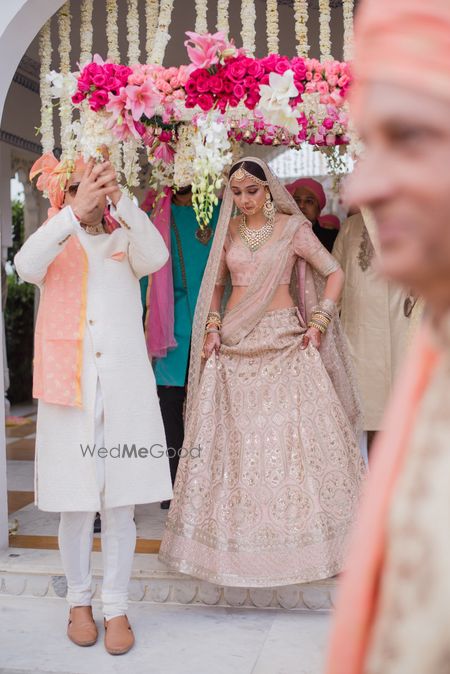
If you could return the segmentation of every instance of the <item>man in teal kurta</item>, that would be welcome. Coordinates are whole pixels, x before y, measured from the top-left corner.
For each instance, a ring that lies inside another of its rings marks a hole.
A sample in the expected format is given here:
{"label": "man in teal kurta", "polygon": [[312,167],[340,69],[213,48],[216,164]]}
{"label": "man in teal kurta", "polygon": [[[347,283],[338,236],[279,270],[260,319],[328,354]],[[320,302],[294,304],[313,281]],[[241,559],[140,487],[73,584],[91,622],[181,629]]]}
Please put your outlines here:
{"label": "man in teal kurta", "polygon": [[[154,366],[157,386],[169,453],[172,482],[174,483],[179,459],[179,450],[183,445],[184,434],[183,409],[185,401],[192,323],[199,291],[211,247],[212,236],[206,244],[196,238],[198,225],[192,203],[192,194],[190,189],[184,188],[172,196],[170,237],[171,241],[171,255],[174,293],[174,335],[177,346],[167,352],[166,356],[155,361]],[[220,207],[216,206],[210,225],[214,232],[216,226]],[[144,305],[147,292],[148,278],[141,280]],[[165,508],[169,507],[169,502],[163,502],[160,507]]]}

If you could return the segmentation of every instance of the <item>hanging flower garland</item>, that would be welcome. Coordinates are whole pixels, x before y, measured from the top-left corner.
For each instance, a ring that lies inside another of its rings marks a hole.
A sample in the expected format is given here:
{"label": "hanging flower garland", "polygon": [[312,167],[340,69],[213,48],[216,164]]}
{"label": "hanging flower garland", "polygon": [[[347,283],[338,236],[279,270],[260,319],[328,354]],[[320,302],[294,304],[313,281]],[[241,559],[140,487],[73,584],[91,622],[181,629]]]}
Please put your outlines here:
{"label": "hanging flower garland", "polygon": [[93,8],[93,0],[82,0],[80,12],[81,17],[80,32],[80,62],[81,67],[91,60],[92,56],[93,34],[93,26],[92,22]]}
{"label": "hanging flower garland", "polygon": [[353,57],[353,20],[354,0],[343,0],[343,22],[344,26],[343,51],[344,61],[350,61]]}
{"label": "hanging flower garland", "polygon": [[139,63],[140,59],[139,30],[138,0],[128,0],[127,7],[127,30],[128,52],[128,64],[133,65]]}
{"label": "hanging flower garland", "polygon": [[331,52],[331,36],[330,25],[331,21],[330,0],[319,0],[319,11],[320,33],[320,51],[321,61],[330,60],[332,59]]}
{"label": "hanging flower garland", "polygon": [[254,0],[242,0],[241,9],[241,19],[242,27],[241,34],[243,46],[249,56],[253,56],[255,52],[255,44],[256,32],[255,30],[256,14],[255,4]]}
{"label": "hanging flower garland", "polygon": [[[70,72],[70,54],[71,50],[70,31],[71,21],[70,0],[62,6],[58,12],[59,51],[60,63],[60,71],[65,78],[65,83]],[[62,156],[65,158],[71,158],[71,147],[73,150],[72,135],[72,107],[70,94],[67,90],[67,83],[62,90],[59,109],[61,129],[61,138]]]}
{"label": "hanging flower garland", "polygon": [[178,131],[178,140],[174,164],[174,183],[178,189],[190,184],[192,181],[192,167],[195,156],[195,152],[193,146],[193,139],[197,129],[191,124],[182,124]]}
{"label": "hanging flower garland", "polygon": [[139,186],[139,174],[141,169],[139,159],[138,146],[138,142],[135,138],[130,138],[123,142],[123,174],[128,188],[137,187]]}
{"label": "hanging flower garland", "polygon": [[207,0],[195,0],[196,19],[195,26],[195,32],[201,34],[208,33],[207,18]]}
{"label": "hanging flower garland", "polygon": [[40,130],[41,136],[41,141],[44,153],[51,152],[54,147],[53,116],[53,111],[50,82],[46,79],[51,67],[51,57],[52,53],[51,34],[51,20],[49,19],[44,25],[40,33],[39,42],[39,52],[41,68],[40,73],[41,118],[41,126]]}
{"label": "hanging flower garland", "polygon": [[309,53],[308,34],[307,26],[308,18],[308,0],[294,0],[295,31],[297,47],[297,55],[300,57],[307,57]]}
{"label": "hanging flower garland", "polygon": [[278,5],[277,0],[267,0],[266,12],[267,30],[267,44],[268,54],[278,53],[279,47],[279,41],[278,37],[279,33],[279,24]]}
{"label": "hanging flower garland", "polygon": [[174,0],[161,0],[158,21],[158,25],[151,57],[151,62],[157,65],[162,65],[167,45],[170,39],[169,28],[171,22]]}
{"label": "hanging flower garland", "polygon": [[218,32],[223,32],[226,38],[228,38],[229,30],[229,14],[228,10],[229,6],[229,0],[218,0],[217,5],[217,22],[216,27]]}
{"label": "hanging flower garland", "polygon": [[146,0],[146,59],[147,63],[150,63],[156,33],[158,24],[159,6],[159,0]]}
{"label": "hanging flower garland", "polygon": [[117,0],[106,0],[106,31],[108,48],[107,59],[115,63],[120,63],[120,55],[118,37],[118,15]]}

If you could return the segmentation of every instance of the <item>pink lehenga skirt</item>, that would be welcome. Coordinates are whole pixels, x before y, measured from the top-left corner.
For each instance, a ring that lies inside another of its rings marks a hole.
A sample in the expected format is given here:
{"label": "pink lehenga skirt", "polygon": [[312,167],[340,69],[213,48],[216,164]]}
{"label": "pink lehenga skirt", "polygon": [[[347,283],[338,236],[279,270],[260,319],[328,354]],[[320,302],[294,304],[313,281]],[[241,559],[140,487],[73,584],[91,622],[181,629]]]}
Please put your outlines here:
{"label": "pink lehenga skirt", "polygon": [[342,570],[347,536],[354,520],[365,468],[352,430],[317,350],[310,345],[306,350],[299,349],[303,333],[296,308],[268,312],[243,342],[233,347],[222,345],[218,356],[212,355],[205,366],[187,437],[184,443],[185,455],[180,461],[174,492],[160,551],[160,559],[171,568],[220,585],[255,587],[301,583],[330,577]]}

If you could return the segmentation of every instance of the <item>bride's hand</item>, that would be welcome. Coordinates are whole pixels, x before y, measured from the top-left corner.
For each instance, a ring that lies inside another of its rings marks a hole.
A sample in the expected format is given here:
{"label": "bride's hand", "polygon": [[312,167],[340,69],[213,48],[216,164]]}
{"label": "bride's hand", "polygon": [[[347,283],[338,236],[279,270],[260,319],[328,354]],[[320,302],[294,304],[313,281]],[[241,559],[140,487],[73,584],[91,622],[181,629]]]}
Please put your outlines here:
{"label": "bride's hand", "polygon": [[307,329],[307,330],[303,336],[301,347],[302,349],[306,349],[311,342],[311,345],[318,350],[320,350],[322,334],[317,328],[311,327]]}
{"label": "bride's hand", "polygon": [[221,345],[220,334],[213,332],[215,333],[208,333],[205,340],[203,347],[202,356],[207,360],[211,355],[214,350],[217,354]]}

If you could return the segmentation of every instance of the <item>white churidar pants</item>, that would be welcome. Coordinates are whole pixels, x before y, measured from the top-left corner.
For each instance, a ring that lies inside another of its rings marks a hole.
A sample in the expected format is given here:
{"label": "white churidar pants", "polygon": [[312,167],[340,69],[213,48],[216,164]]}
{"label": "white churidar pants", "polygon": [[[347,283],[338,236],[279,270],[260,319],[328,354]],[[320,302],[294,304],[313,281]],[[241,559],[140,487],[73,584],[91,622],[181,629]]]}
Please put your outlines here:
{"label": "white churidar pants", "polygon": [[[103,612],[107,620],[126,613],[128,604],[128,586],[132,568],[136,539],[136,529],[134,521],[134,505],[113,508],[101,508],[101,534],[103,565],[104,569],[102,591]],[[91,558],[95,512],[62,512],[59,527],[59,547],[68,587],[67,600],[71,606],[92,605],[92,581]],[[95,411],[95,439],[96,449],[104,446],[104,419],[103,402],[99,379],[97,380]],[[102,503],[105,483],[105,459],[98,456],[96,451],[96,461],[97,477]]]}

